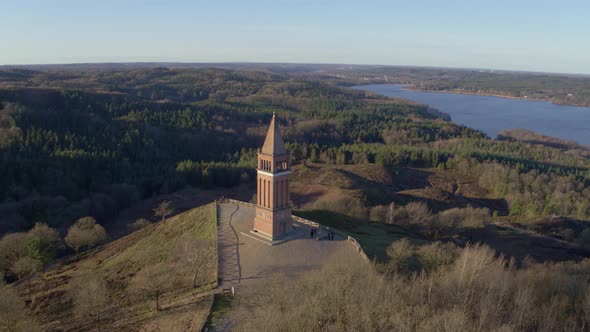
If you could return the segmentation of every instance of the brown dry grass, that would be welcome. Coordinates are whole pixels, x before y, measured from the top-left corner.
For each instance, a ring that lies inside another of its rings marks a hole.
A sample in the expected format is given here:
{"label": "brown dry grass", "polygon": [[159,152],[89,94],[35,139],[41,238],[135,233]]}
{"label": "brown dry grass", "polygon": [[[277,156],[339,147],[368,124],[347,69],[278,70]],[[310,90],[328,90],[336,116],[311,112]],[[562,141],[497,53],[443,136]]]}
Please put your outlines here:
{"label": "brown dry grass", "polygon": [[[190,273],[180,279],[179,288],[161,297],[164,310],[154,317],[153,304],[130,296],[127,291],[127,286],[134,275],[142,268],[163,261],[169,261],[176,240],[183,235],[191,235],[197,238],[215,239],[216,229],[215,204],[209,204],[177,215],[162,222],[153,224],[82,255],[80,261],[65,261],[32,281],[30,293],[23,284],[18,286],[19,291],[36,317],[43,325],[44,330],[53,331],[68,331],[93,329],[92,325],[87,322],[80,321],[75,318],[73,305],[69,294],[71,281],[85,273],[95,273],[103,276],[107,282],[111,304],[105,313],[104,326],[106,330],[138,330],[142,322],[153,321],[159,317],[165,317],[168,312],[178,314],[184,306],[188,306],[205,301],[200,307],[208,307],[207,301],[211,298],[199,299],[198,293],[216,287],[216,269],[205,272],[201,287],[195,290],[191,290]],[[171,267],[171,276],[180,273]]]}
{"label": "brown dry grass", "polygon": [[[304,210],[324,208],[336,202],[346,201],[343,205],[350,206],[361,205],[367,208],[380,205],[387,205],[391,202],[404,205],[409,202],[417,200],[427,202],[431,208],[436,212],[458,206],[486,207],[490,209],[503,211],[505,207],[500,200],[490,196],[489,192],[482,188],[474,178],[451,171],[442,171],[438,169],[398,168],[389,169],[377,164],[335,165],[315,163],[294,166],[291,181],[291,190],[293,202],[298,209]],[[347,214],[347,212],[334,210],[338,206],[328,209],[332,211]],[[362,217],[358,214],[351,214],[357,217]]]}

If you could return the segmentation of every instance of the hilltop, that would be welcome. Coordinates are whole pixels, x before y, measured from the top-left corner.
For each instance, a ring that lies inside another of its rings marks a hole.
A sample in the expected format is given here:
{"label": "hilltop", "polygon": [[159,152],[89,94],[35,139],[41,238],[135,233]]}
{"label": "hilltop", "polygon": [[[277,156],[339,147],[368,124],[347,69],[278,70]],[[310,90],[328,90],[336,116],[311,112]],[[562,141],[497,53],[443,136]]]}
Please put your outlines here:
{"label": "hilltop", "polygon": [[[192,290],[190,286],[191,275],[174,256],[175,243],[184,236],[189,236],[193,239],[211,239],[214,246],[216,230],[215,204],[209,204],[180,214],[158,223],[153,224],[84,254],[78,259],[70,258],[58,263],[48,271],[31,280],[30,287],[25,283],[21,283],[18,287],[19,292],[29,305],[31,310],[46,331],[73,331],[92,328],[94,323],[76,317],[76,309],[69,298],[72,282],[84,274],[89,273],[102,276],[107,281],[109,303],[102,322],[104,330],[139,331],[144,325],[154,329],[158,327],[169,330],[171,321],[173,325],[183,321],[198,329],[205,322],[212,299],[210,295],[196,300],[192,297],[203,291],[217,286],[217,266],[203,274],[199,289]],[[161,299],[163,311],[155,317],[152,300],[132,296],[128,291],[134,277],[141,270],[160,262],[167,262],[169,268],[167,278],[177,278],[175,290],[165,293]]]}

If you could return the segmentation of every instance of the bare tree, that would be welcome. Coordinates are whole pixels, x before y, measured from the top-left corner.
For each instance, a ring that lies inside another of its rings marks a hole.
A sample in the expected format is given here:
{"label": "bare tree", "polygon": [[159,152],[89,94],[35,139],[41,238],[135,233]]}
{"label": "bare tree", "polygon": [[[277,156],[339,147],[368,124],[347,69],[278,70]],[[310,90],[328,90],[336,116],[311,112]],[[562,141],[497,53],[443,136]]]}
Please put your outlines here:
{"label": "bare tree", "polygon": [[159,301],[162,294],[172,289],[173,286],[176,279],[176,274],[169,264],[159,263],[158,264],[147,266],[141,269],[133,278],[131,282],[130,291],[142,297],[154,300],[156,304],[156,311],[161,310]]}
{"label": "bare tree", "polygon": [[0,270],[8,271],[16,261],[23,257],[27,256],[28,252],[28,242],[30,238],[29,234],[23,233],[12,233],[6,235],[0,239]]}
{"label": "bare tree", "polygon": [[27,286],[30,291],[30,277],[31,277],[42,269],[42,263],[38,260],[32,258],[28,256],[25,256],[16,261],[11,268],[11,271],[20,279],[27,278]]}
{"label": "bare tree", "polygon": [[162,201],[156,208],[153,209],[155,217],[161,217],[163,222],[166,218],[166,217],[173,213],[174,209],[171,203],[172,202],[164,200],[166,201]]}
{"label": "bare tree", "polygon": [[422,202],[409,202],[404,208],[408,215],[410,223],[415,224],[422,224],[431,216],[431,212],[426,203]]}
{"label": "bare tree", "polygon": [[95,219],[91,217],[84,217],[77,220],[76,223],[69,228],[65,240],[66,244],[73,249],[78,256],[79,250],[83,247],[90,248],[106,240],[107,236],[105,229],[101,225],[97,224]]}
{"label": "bare tree", "polygon": [[176,241],[175,254],[178,259],[189,267],[192,273],[192,287],[196,289],[198,278],[202,273],[214,268],[216,259],[215,250],[215,245],[214,241],[206,239],[194,239],[190,237],[184,237]]}
{"label": "bare tree", "polygon": [[404,206],[396,208],[394,202],[392,202],[389,206],[387,214],[387,223],[391,224],[406,225],[409,223],[409,216],[407,211]]}
{"label": "bare tree", "polygon": [[109,302],[107,285],[105,281],[100,275],[89,273],[87,273],[76,279],[72,286],[71,293],[71,297],[75,305],[76,315],[83,319],[88,319],[95,322],[95,323],[99,332],[101,329],[101,322],[102,314],[107,307]]}
{"label": "bare tree", "polygon": [[386,214],[386,222],[389,224],[393,224],[395,219],[395,203],[393,202],[392,201],[389,205],[388,210]]}
{"label": "bare tree", "polygon": [[0,331],[41,331],[40,327],[27,311],[23,300],[18,295],[15,290],[8,286],[0,285]]}
{"label": "bare tree", "polygon": [[391,273],[400,272],[405,272],[412,271],[417,269],[417,261],[414,255],[414,249],[411,243],[405,238],[394,242],[392,242],[386,250],[386,253],[389,258],[388,268]]}

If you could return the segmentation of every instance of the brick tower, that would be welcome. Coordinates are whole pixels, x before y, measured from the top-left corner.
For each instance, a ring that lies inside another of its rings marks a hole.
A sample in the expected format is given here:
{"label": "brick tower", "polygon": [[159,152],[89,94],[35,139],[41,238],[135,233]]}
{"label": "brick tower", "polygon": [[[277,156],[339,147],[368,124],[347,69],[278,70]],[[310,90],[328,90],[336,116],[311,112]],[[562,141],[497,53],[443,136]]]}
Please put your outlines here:
{"label": "brick tower", "polygon": [[262,148],[258,153],[257,182],[257,204],[253,231],[272,240],[280,239],[285,234],[293,230],[293,223],[291,217],[291,213],[289,189],[289,155],[285,148],[274,113],[273,115],[267,135]]}

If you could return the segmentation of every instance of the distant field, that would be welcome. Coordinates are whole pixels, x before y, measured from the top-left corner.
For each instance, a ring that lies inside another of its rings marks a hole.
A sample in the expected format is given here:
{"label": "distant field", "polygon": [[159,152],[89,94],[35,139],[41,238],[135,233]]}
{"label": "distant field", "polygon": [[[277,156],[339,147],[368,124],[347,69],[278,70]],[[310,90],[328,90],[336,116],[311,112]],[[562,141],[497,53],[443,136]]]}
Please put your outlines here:
{"label": "distant field", "polygon": [[440,211],[454,207],[486,207],[493,211],[497,210],[501,215],[507,213],[505,200],[490,195],[487,190],[479,186],[477,179],[450,171],[428,168],[397,167],[387,168],[378,164],[336,165],[321,163],[308,163],[293,167],[292,183],[291,188],[293,202],[299,210],[329,210],[346,209],[345,214],[354,215],[362,219],[372,219],[367,208],[388,204],[392,202],[403,205],[408,202],[417,200],[427,202],[432,211]]}
{"label": "distant field", "polygon": [[422,236],[398,226],[384,223],[384,215],[374,212],[380,210],[383,214],[387,204],[393,201],[398,207],[413,201],[424,201],[434,213],[455,207],[486,207],[492,212],[497,211],[499,216],[492,223],[474,236],[473,240],[488,244],[500,253],[520,261],[528,256],[537,261],[580,259],[589,255],[586,251],[577,249],[575,243],[567,243],[543,234],[529,231],[519,226],[507,227],[506,220],[518,220],[514,217],[507,217],[508,212],[505,198],[495,197],[489,192],[479,186],[477,179],[448,170],[402,167],[389,169],[377,164],[339,165],[312,163],[293,166],[291,190],[296,210],[294,214],[342,231],[358,240],[368,255],[380,261],[387,260],[386,249],[391,243],[402,238],[409,238],[416,246],[429,242]]}
{"label": "distant field", "polygon": [[172,251],[176,240],[182,236],[190,235],[196,238],[215,239],[216,230],[215,205],[209,204],[188,211],[158,223],[149,226],[82,255],[79,261],[72,260],[64,262],[32,281],[30,293],[24,283],[18,286],[20,292],[25,299],[31,303],[30,307],[46,331],[72,331],[93,329],[92,324],[77,319],[68,293],[71,281],[86,272],[102,275],[107,281],[112,305],[104,315],[103,330],[115,330],[138,331],[144,324],[148,330],[163,329],[168,331],[183,330],[174,324],[182,324],[199,328],[206,318],[213,296],[198,298],[198,293],[216,287],[216,268],[205,273],[200,288],[193,290],[190,286],[191,275],[180,276],[176,291],[164,294],[161,300],[163,311],[155,313],[153,303],[131,297],[127,292],[132,277],[143,268],[163,261],[171,263],[171,276],[175,269],[175,264],[172,260]]}

